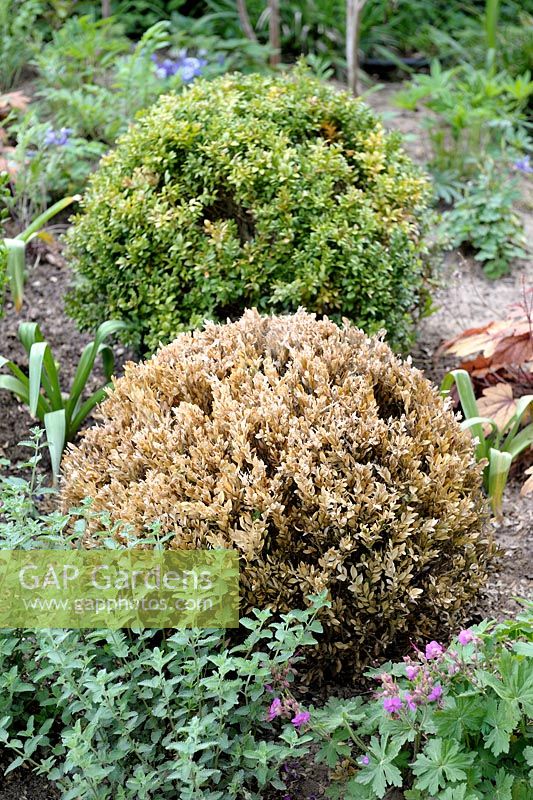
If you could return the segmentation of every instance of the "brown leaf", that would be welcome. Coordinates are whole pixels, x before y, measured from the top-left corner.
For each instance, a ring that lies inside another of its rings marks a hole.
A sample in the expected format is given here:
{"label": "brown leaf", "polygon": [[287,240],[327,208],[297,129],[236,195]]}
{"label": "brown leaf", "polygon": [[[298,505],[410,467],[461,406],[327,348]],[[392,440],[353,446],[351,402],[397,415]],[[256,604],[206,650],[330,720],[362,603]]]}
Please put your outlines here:
{"label": "brown leaf", "polygon": [[520,492],[521,496],[525,496],[533,492],[533,465],[526,470],[524,474],[529,476],[523,485]]}
{"label": "brown leaf", "polygon": [[469,372],[473,377],[482,378],[492,371],[492,363],[490,359],[480,355],[473,359],[463,361],[458,367]]}
{"label": "brown leaf", "polygon": [[334,122],[328,121],[327,120],[321,123],[320,129],[325,138],[329,141],[334,141],[338,139],[339,133],[337,128]]}
{"label": "brown leaf", "polygon": [[500,429],[504,427],[514,414],[516,409],[516,404],[511,385],[504,383],[500,383],[483,390],[483,395],[478,401],[478,406],[481,416],[485,416],[493,419],[496,424]]}
{"label": "brown leaf", "polygon": [[1,95],[0,96],[0,118],[6,117],[10,112],[10,111],[14,109],[22,111],[26,111],[31,99],[21,91],[15,91]]}
{"label": "brown leaf", "polygon": [[507,332],[509,328],[509,321],[499,321],[490,323],[482,327],[469,329],[460,334],[456,337],[444,343],[439,349],[439,353],[446,354],[453,354],[461,356],[472,355],[476,353],[482,352],[493,343],[495,337],[502,332]]}
{"label": "brown leaf", "polygon": [[495,349],[493,355],[493,369],[497,369],[503,366],[507,366],[512,365],[517,366],[533,360],[533,341],[529,329],[519,334],[515,333],[500,340]]}
{"label": "brown leaf", "polygon": [[0,172],[7,172],[12,178],[15,177],[19,170],[19,165],[15,161],[10,159],[9,155],[15,151],[15,148],[11,147],[4,147],[0,149]]}

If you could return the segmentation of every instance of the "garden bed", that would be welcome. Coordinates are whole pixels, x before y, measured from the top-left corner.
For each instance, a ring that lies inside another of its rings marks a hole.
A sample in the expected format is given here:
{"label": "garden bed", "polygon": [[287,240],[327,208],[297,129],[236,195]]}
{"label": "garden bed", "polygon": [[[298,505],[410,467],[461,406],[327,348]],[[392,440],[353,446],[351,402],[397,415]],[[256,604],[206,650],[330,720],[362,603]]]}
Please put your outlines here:
{"label": "garden bed", "polygon": [[[414,364],[438,385],[452,364],[450,360],[437,358],[436,351],[443,341],[452,338],[465,329],[500,318],[506,307],[521,300],[525,286],[533,284],[533,261],[515,261],[510,274],[496,281],[488,280],[476,259],[456,249],[446,255],[443,266],[433,278],[432,290],[434,313],[420,320],[411,356]],[[61,367],[63,378],[67,384],[74,375],[82,349],[93,337],[81,333],[65,312],[64,299],[73,282],[72,274],[63,257],[61,244],[45,245],[32,245],[31,258],[38,257],[38,263],[28,276],[22,310],[17,314],[11,301],[7,301],[4,315],[0,320],[0,337],[3,354],[22,364],[26,361],[24,351],[16,336],[17,325],[20,320],[37,321]],[[528,598],[533,596],[533,494],[525,497],[520,496],[524,469],[533,462],[527,454],[513,469],[504,497],[503,515],[490,522],[500,554],[489,580],[471,615],[470,623],[475,624],[487,617],[502,619],[514,615],[518,609],[517,597]],[[392,99],[399,85],[389,85],[370,95],[368,104],[384,115],[387,124],[406,134],[406,147],[413,159],[423,165],[428,161],[429,143],[418,112],[397,111]],[[0,457],[15,463],[28,457],[28,452],[17,444],[26,437],[33,423],[27,409],[6,392],[0,392]],[[265,795],[265,800],[280,800],[289,796],[293,800],[313,800],[323,797],[328,774],[325,767],[294,765],[287,761],[286,774],[289,794],[272,791]],[[56,800],[60,795],[48,781],[32,774],[24,767],[6,776],[0,786],[0,800]],[[522,202],[519,209],[528,239],[533,232],[533,198],[524,180]],[[121,374],[125,363],[133,357],[131,351],[122,346],[115,348],[117,374]],[[339,683],[327,687],[328,694],[350,698],[354,688]],[[103,373],[96,369],[89,385],[92,390],[102,383]],[[385,800],[402,800],[404,796],[400,791],[390,790]],[[302,694],[309,703],[322,697],[318,689],[315,693]],[[45,457],[40,467],[50,480],[50,465]]]}

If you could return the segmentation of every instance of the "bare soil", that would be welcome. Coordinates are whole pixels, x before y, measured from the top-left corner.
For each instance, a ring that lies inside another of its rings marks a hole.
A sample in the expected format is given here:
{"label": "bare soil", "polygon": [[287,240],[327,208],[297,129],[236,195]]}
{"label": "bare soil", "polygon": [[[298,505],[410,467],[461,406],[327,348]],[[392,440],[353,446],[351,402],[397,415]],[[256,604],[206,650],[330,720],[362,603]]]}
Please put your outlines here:
{"label": "bare soil", "polygon": [[43,777],[38,776],[33,773],[27,768],[20,768],[6,775],[3,774],[11,759],[7,755],[0,752],[0,800],[59,800],[60,796],[60,792],[48,781]]}

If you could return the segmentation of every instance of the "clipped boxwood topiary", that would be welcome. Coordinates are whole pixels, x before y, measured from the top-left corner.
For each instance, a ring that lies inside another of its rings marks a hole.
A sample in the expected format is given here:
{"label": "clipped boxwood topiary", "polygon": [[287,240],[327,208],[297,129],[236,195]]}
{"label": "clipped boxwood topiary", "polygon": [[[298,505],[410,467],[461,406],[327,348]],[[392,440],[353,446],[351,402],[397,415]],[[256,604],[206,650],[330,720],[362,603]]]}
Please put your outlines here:
{"label": "clipped boxwood topiary", "polygon": [[64,507],[78,506],[84,497],[94,498],[93,510],[108,512],[112,521],[125,520],[143,537],[143,524],[159,518],[163,533],[173,533],[168,546],[175,548],[235,548],[241,553],[241,610],[270,605],[281,611],[305,606],[306,596],[327,589],[332,600],[320,653],[322,665],[360,667],[410,638],[418,640],[441,633],[463,616],[484,579],[492,547],[484,532],[480,468],[475,463],[470,433],[462,431],[452,412],[420,372],[398,359],[387,345],[346,323],[342,328],[301,311],[290,317],[263,317],[249,310],[240,321],[222,326],[209,323],[204,331],[183,334],[143,364],[130,364],[101,408],[102,423],[86,432],[83,441],[64,458]]}
{"label": "clipped boxwood topiary", "polygon": [[369,333],[386,327],[391,344],[406,345],[422,289],[423,247],[421,239],[428,184],[401,149],[398,135],[385,133],[382,124],[362,102],[299,71],[290,76],[234,75],[198,82],[178,96],[166,95],[120,139],[117,148],[104,158],[92,181],[69,236],[69,255],[80,280],[68,308],[82,326],[93,329],[96,321],[114,317],[134,322],[128,338],[145,352],[208,319],[223,321],[238,318],[248,306],[275,313],[297,310],[301,306],[339,321],[345,315]]}

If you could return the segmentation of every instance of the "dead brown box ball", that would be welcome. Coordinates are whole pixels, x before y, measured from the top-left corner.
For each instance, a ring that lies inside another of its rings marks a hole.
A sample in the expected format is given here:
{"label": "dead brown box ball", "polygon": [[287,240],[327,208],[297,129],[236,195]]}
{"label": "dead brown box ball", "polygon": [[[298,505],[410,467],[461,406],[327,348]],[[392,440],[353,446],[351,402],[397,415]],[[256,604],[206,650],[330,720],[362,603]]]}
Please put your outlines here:
{"label": "dead brown box ball", "polygon": [[439,635],[462,618],[485,578],[493,547],[483,529],[485,516],[480,470],[475,462],[471,440],[423,374],[395,356],[387,345],[346,323],[343,328],[302,311],[292,316],[262,317],[250,310],[237,322],[224,325],[207,324],[205,330],[183,334],[143,364],[130,364],[101,409],[101,424],[87,431],[80,446],[71,449],[64,459],[64,507],[77,506],[84,497],[94,498],[93,508],[132,524],[141,538],[146,524],[159,518],[163,532],[173,532],[172,548],[233,547],[241,556],[241,611],[269,605],[281,611],[305,606],[306,596],[328,589],[333,605],[323,618],[325,630],[316,661],[329,670],[348,666],[354,672],[409,641]]}

